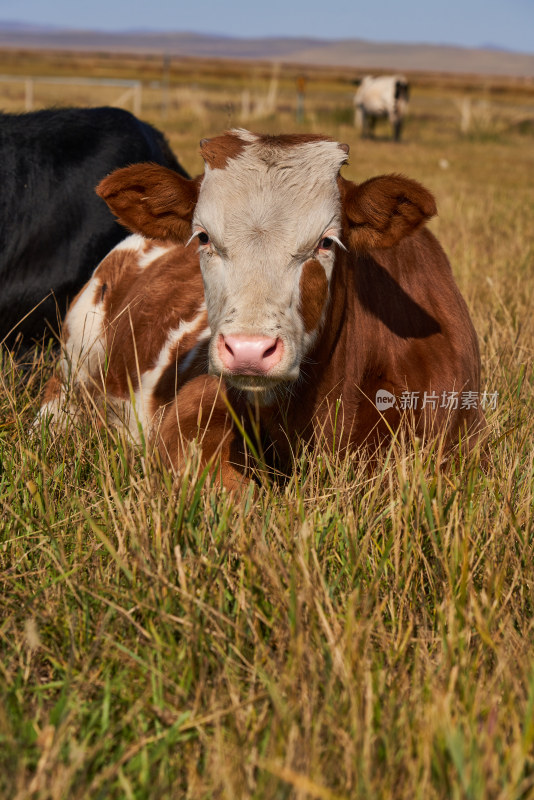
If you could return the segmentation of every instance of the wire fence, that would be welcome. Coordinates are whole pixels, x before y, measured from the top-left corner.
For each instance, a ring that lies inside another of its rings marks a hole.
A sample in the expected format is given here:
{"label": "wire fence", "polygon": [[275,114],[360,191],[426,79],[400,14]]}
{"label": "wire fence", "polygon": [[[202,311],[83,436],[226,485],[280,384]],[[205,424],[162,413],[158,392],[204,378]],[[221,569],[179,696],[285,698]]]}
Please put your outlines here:
{"label": "wire fence", "polygon": [[101,87],[122,89],[121,94],[113,100],[107,102],[109,104],[122,107],[131,103],[133,112],[138,116],[142,113],[142,82],[138,80],[112,79],[99,79],[76,77],[17,76],[5,75],[0,75],[0,84],[13,84],[17,87],[21,85],[21,93],[24,98],[24,107],[26,111],[32,111],[36,106],[40,107],[43,105],[38,96],[40,87],[45,85],[52,86],[83,87]]}

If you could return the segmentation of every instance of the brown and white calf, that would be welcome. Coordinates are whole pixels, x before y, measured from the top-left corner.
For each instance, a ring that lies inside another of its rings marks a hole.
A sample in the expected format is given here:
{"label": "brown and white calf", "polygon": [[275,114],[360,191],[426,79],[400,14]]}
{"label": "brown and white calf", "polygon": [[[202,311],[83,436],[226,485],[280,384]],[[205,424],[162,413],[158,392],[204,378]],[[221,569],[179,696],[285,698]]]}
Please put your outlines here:
{"label": "brown and white calf", "polygon": [[[231,488],[242,482],[246,459],[241,426],[259,428],[265,455],[288,463],[296,438],[335,437],[341,447],[357,447],[387,439],[405,416],[399,399],[408,393],[419,398],[419,407],[410,411],[417,435],[428,436],[443,430],[451,445],[463,431],[477,432],[485,421],[479,408],[442,400],[480,389],[480,361],[476,335],[443,249],[423,224],[437,212],[432,194],[416,182],[397,175],[380,176],[357,185],[339,176],[349,148],[318,135],[266,136],[235,130],[200,143],[206,172],[192,181],[154,164],[130,166],[110,174],[97,189],[121,222],[135,233],[109,253],[72,304],[64,327],[64,354],[59,377],[51,379],[41,413],[70,414],[77,394],[72,392],[69,409],[62,389],[67,382],[86,388],[116,425],[128,426],[135,437],[141,430],[179,470],[186,443],[198,436],[205,462],[221,463],[222,483]],[[390,407],[377,408],[376,399],[390,397]]]}

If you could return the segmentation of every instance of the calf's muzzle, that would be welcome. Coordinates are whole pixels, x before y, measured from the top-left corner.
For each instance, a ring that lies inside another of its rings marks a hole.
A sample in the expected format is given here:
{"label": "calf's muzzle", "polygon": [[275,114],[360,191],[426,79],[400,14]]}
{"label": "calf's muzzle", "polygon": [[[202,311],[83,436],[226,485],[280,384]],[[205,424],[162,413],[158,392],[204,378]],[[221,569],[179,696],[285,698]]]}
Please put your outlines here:
{"label": "calf's muzzle", "polygon": [[263,336],[238,334],[225,336],[221,334],[218,340],[218,354],[225,369],[234,374],[245,375],[266,375],[281,361],[284,349],[282,339]]}

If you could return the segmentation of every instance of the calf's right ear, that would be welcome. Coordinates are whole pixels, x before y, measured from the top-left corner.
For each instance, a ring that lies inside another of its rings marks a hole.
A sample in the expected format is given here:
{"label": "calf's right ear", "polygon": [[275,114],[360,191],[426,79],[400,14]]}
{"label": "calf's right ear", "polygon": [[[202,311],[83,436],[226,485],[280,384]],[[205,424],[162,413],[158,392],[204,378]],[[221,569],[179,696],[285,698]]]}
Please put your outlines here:
{"label": "calf's right ear", "polygon": [[193,213],[198,198],[200,179],[188,180],[169,169],[152,163],[142,163],[116,170],[101,181],[96,189],[97,194],[105,201],[120,223],[132,231],[150,238],[165,239],[183,243],[190,238]]}

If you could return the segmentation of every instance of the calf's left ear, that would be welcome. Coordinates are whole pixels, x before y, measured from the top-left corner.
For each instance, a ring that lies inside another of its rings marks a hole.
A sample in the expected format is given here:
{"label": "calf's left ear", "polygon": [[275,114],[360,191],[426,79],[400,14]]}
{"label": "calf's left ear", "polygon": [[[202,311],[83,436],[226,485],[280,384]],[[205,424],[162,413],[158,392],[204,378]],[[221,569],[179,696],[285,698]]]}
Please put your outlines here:
{"label": "calf's left ear", "polygon": [[183,243],[190,238],[193,213],[198,198],[199,184],[197,180],[187,180],[171,170],[152,163],[142,163],[116,170],[101,181],[96,189],[97,194],[104,199],[120,223],[132,231],[150,238],[165,239]]}
{"label": "calf's left ear", "polygon": [[412,233],[437,213],[435,201],[431,193],[417,182],[399,175],[386,175],[371,179],[358,185],[339,177],[339,183],[346,234],[351,246],[356,249],[367,250],[374,248],[387,248],[393,246],[406,236]]}

